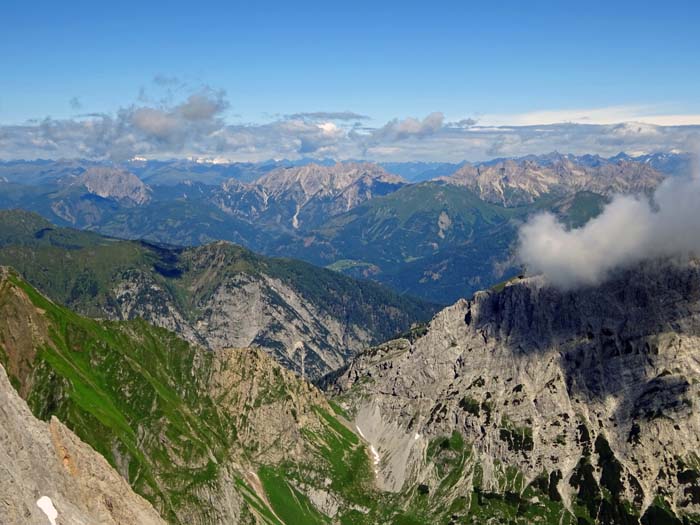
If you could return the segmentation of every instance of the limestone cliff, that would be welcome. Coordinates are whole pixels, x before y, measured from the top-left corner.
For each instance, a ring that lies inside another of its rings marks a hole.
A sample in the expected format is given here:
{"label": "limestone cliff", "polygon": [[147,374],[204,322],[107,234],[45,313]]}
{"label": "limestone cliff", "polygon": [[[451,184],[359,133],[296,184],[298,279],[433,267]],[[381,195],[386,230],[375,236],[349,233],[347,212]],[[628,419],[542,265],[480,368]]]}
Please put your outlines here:
{"label": "limestone cliff", "polygon": [[[416,341],[398,340],[382,345],[356,359],[336,380],[333,387],[353,414],[355,424],[377,453],[378,476],[384,489],[404,492],[419,484],[427,491],[437,491],[444,481],[433,461],[435,440],[447,435],[463,440],[473,452],[450,483],[450,499],[466,495],[498,494],[527,500],[527,505],[562,505],[570,515],[602,523],[655,523],[674,514],[689,519],[700,512],[700,420],[697,415],[700,390],[700,263],[693,261],[687,264],[651,263],[620,273],[601,286],[563,293],[546,285],[541,278],[516,279],[500,291],[480,291],[470,300],[462,300],[438,314]],[[540,487],[544,495],[532,496],[532,487]]]}
{"label": "limestone cliff", "polygon": [[157,525],[165,523],[147,501],[133,492],[130,486],[107,462],[100,454],[81,440],[55,417],[46,422],[37,420],[9,382],[4,368],[0,366],[0,521],[5,525],[114,525]]}

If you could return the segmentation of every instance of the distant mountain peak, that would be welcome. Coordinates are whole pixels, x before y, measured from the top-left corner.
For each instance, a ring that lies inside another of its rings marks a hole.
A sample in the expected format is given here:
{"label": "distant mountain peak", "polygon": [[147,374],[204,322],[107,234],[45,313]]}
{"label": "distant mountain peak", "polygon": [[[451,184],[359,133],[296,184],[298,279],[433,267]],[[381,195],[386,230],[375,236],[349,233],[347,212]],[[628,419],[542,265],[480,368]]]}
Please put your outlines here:
{"label": "distant mountain peak", "polygon": [[222,183],[223,194],[219,199],[219,207],[227,213],[234,215],[243,214],[249,216],[266,217],[278,224],[287,224],[294,230],[319,222],[339,213],[345,212],[374,197],[390,193],[405,185],[406,181],[400,177],[389,173],[378,164],[347,162],[328,166],[314,163],[297,166],[275,168],[249,185],[233,179]]}
{"label": "distant mountain peak", "polygon": [[599,157],[580,158],[569,155],[551,154],[543,157],[527,157],[520,159],[503,159],[499,161],[474,165],[466,164],[449,176],[444,176],[437,179],[452,184],[466,187],[477,194],[483,200],[508,206],[529,204],[546,195],[569,195],[581,191],[589,191],[606,196],[616,193],[641,193],[655,188],[663,180],[664,175],[646,163],[635,162],[626,156],[617,156],[606,160]]}
{"label": "distant mountain peak", "polygon": [[142,205],[150,201],[151,197],[151,189],[135,175],[128,171],[116,168],[104,167],[90,167],[81,175],[76,180],[74,184],[79,184],[84,186],[88,192],[103,198],[110,198],[122,201],[130,201],[138,205]]}
{"label": "distant mountain peak", "polygon": [[294,187],[300,188],[307,197],[320,194],[329,195],[336,194],[361,180],[369,181],[374,180],[394,184],[402,184],[406,181],[398,176],[389,173],[377,164],[366,162],[359,162],[355,163],[337,163],[331,166],[312,164],[300,166],[278,168],[261,177],[256,183],[272,193],[278,193],[288,191]]}

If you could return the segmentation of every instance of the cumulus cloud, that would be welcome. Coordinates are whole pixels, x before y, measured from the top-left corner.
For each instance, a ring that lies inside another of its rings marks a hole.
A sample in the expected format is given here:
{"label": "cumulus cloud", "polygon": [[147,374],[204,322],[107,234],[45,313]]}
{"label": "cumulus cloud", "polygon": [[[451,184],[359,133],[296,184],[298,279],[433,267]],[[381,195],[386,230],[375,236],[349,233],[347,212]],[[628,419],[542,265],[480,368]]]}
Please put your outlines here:
{"label": "cumulus cloud", "polygon": [[128,119],[135,128],[145,134],[161,139],[165,139],[171,137],[178,132],[181,124],[179,119],[169,112],[148,107],[133,108],[129,113]]}
{"label": "cumulus cloud", "polygon": [[434,111],[421,120],[411,117],[402,120],[396,119],[389,122],[382,127],[372,132],[371,136],[374,141],[386,141],[393,142],[415,137],[420,138],[429,136],[436,133],[443,127],[444,119],[443,113]]}
{"label": "cumulus cloud", "polygon": [[175,109],[175,113],[181,115],[185,120],[194,121],[204,121],[214,118],[228,108],[228,103],[225,98],[225,91],[215,91],[208,89],[201,92],[190,95],[185,102],[179,105]]}
{"label": "cumulus cloud", "polygon": [[700,177],[688,178],[669,178],[657,188],[652,198],[627,196],[617,196],[607,205],[599,216],[580,228],[568,230],[553,215],[546,213],[534,217],[520,228],[519,236],[518,257],[529,273],[543,274],[547,280],[557,287],[567,289],[600,283],[615,269],[627,267],[647,259],[690,256],[700,254],[700,216],[697,209],[700,202]]}
{"label": "cumulus cloud", "polygon": [[[150,86],[157,91],[153,97],[144,89],[134,103],[109,114],[82,113],[70,119],[42,119],[19,125],[0,125],[0,159],[68,158],[79,157],[120,160],[131,157],[164,158],[198,156],[224,158],[234,161],[260,161],[272,158],[333,157],[339,160],[363,158],[380,161],[441,161],[445,162],[478,161],[496,157],[513,157],[558,151],[576,154],[596,153],[608,157],[623,151],[633,154],[675,150],[689,151],[700,137],[700,126],[661,125],[645,122],[608,124],[594,123],[562,123],[517,125],[495,124],[493,117],[447,121],[442,113],[434,112],[422,117],[397,118],[375,126],[365,115],[349,111],[315,111],[276,116],[271,122],[231,122],[230,104],[224,92],[207,87],[195,87],[179,78],[157,75]],[[543,118],[537,115],[520,120],[530,122]]]}
{"label": "cumulus cloud", "polygon": [[478,122],[478,120],[473,118],[466,118],[458,121],[452,122],[445,124],[446,127],[455,128],[469,128],[476,125]]}

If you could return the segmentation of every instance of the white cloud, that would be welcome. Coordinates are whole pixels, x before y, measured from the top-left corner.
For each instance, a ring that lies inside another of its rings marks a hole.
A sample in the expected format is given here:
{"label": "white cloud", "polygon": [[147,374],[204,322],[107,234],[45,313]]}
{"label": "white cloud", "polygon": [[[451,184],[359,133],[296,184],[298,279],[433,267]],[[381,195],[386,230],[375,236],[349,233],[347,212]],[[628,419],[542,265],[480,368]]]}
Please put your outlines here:
{"label": "white cloud", "polygon": [[578,229],[568,230],[552,215],[547,213],[536,216],[520,228],[518,258],[530,273],[543,274],[550,283],[564,289],[596,284],[604,280],[612,271],[650,258],[671,257],[683,257],[700,254],[700,215],[696,212],[700,198],[700,178],[687,179],[669,178],[656,191],[652,201],[644,197],[618,196],[608,205],[599,216]]}
{"label": "white cloud", "polygon": [[415,137],[422,138],[437,133],[443,127],[444,115],[439,112],[433,112],[421,120],[413,117],[409,117],[402,120],[396,119],[389,122],[382,127],[371,132],[371,141],[397,141]]}
{"label": "white cloud", "polygon": [[[340,160],[363,158],[385,161],[477,161],[495,157],[548,153],[554,150],[576,154],[591,153],[610,156],[622,151],[638,153],[675,150],[688,151],[700,141],[700,126],[659,125],[644,121],[643,112],[652,112],[654,108],[625,106],[584,110],[535,112],[516,115],[496,115],[449,121],[438,111],[422,117],[397,118],[375,128],[356,123],[367,117],[350,111],[319,111],[280,116],[274,121],[263,123],[230,123],[225,119],[229,105],[224,93],[204,86],[187,93],[179,100],[171,100],[173,93],[160,100],[145,98],[133,105],[122,108],[113,115],[87,113],[72,119],[55,120],[49,118],[20,125],[0,125],[0,159],[79,157],[121,159],[141,156],[149,158],[208,157],[238,161],[255,161],[273,158],[334,157]],[[691,115],[665,115],[665,123],[694,121]],[[187,90],[186,85],[174,79],[164,77],[155,83],[169,86],[177,82],[177,90]]]}
{"label": "white cloud", "polygon": [[330,122],[324,122],[326,123],[321,123],[316,125],[325,133],[331,135],[338,134],[336,133],[340,132],[339,128],[334,123]]}

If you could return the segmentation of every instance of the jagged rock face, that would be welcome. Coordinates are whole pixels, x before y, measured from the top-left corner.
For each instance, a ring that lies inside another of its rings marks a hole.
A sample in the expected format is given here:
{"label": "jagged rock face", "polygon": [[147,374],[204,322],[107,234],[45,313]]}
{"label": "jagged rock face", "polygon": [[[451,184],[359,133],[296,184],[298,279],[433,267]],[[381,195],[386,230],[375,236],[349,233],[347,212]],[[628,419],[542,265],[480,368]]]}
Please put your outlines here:
{"label": "jagged rock face", "polygon": [[287,367],[306,377],[313,379],[343,365],[351,355],[370,345],[375,335],[362,326],[322,308],[288,283],[264,273],[255,274],[231,272],[228,260],[230,256],[228,243],[218,243],[183,253],[183,262],[192,274],[187,284],[187,293],[192,307],[184,310],[170,290],[149,273],[137,270],[127,270],[114,285],[113,294],[116,300],[105,308],[105,313],[112,319],[127,319],[142,318],[155,325],[172,330],[188,341],[214,349],[221,348],[254,346],[263,348]]}
{"label": "jagged rock face", "polygon": [[[302,203],[313,197],[336,196],[341,194],[359,182],[375,181],[398,185],[405,182],[400,177],[390,174],[378,165],[370,163],[340,163],[333,166],[323,166],[315,164],[291,168],[281,168],[271,171],[256,182],[272,196],[287,195],[291,192],[296,193]],[[348,204],[353,204],[353,199],[347,198]]]}
{"label": "jagged rock face", "polygon": [[302,430],[317,430],[319,426],[318,415],[311,408],[318,407],[331,411],[326,398],[317,388],[299,378],[296,374],[280,366],[262,352],[254,349],[228,349],[214,351],[215,356],[208,384],[208,395],[217,400],[218,405],[230,420],[236,424],[238,440],[250,448],[248,460],[256,464],[273,464],[282,461],[294,461],[309,460]]}
{"label": "jagged rock face", "polygon": [[244,184],[236,180],[227,181],[222,186],[222,193],[215,199],[219,207],[229,214],[250,219],[261,218],[285,226],[293,230],[315,226],[331,217],[347,211],[374,197],[392,192],[404,185],[405,181],[399,177],[388,173],[378,165],[370,163],[340,163],[333,166],[323,166],[315,164],[289,168],[280,168],[273,170],[259,179],[253,184]]}
{"label": "jagged rock face", "polygon": [[487,201],[512,206],[532,203],[539,198],[548,195],[567,195],[582,191],[588,191],[607,196],[617,193],[641,193],[655,188],[664,178],[662,174],[647,164],[627,160],[603,161],[594,165],[574,162],[566,156],[560,156],[550,163],[542,164],[532,160],[507,160],[493,164],[475,165],[467,164],[451,175],[439,179],[452,184],[465,186]]}
{"label": "jagged rock face", "polygon": [[94,226],[119,208],[131,209],[147,204],[151,199],[151,189],[135,175],[127,171],[115,168],[92,166],[78,174],[70,174],[57,180],[59,186],[47,194],[51,197],[47,205],[57,217],[73,225],[84,227]]}
{"label": "jagged rock face", "polygon": [[188,341],[214,349],[220,348],[257,346],[264,348],[284,365],[312,379],[343,365],[352,352],[368,347],[373,336],[358,326],[349,325],[322,312],[291,288],[280,281],[266,276],[259,278],[244,274],[238,274],[216,284],[211,292],[200,297],[196,304],[197,316],[189,320],[170,293],[154,280],[152,276],[143,272],[128,271],[115,286],[116,306],[106,311],[111,318],[120,319],[142,318],[155,325],[172,330]]}
{"label": "jagged rock face", "polygon": [[48,423],[37,420],[10,384],[4,369],[0,364],[0,486],[0,521],[6,525],[34,524],[81,525],[105,524],[122,525],[142,524],[147,525],[165,524],[150,503],[134,493],[129,485],[107,462],[103,457],[80,439],[54,417]]}
{"label": "jagged rock face", "polygon": [[127,201],[137,205],[141,205],[147,203],[151,198],[151,189],[145,184],[135,175],[125,170],[102,167],[91,167],[76,179],[76,183],[84,186],[88,192],[103,198]]}
{"label": "jagged rock face", "polygon": [[539,277],[512,282],[500,292],[479,292],[470,301],[462,300],[438,314],[429,325],[427,334],[412,343],[406,340],[392,341],[356,359],[336,381],[334,387],[355,414],[355,423],[378,453],[379,474],[384,487],[396,491],[418,482],[431,484],[431,473],[423,458],[429,439],[458,431],[473,447],[481,476],[465,471],[466,483],[496,492],[504,467],[515,467],[528,482],[545,473],[555,494],[569,508],[585,507],[603,523],[620,523],[625,512],[640,516],[660,496],[678,514],[697,514],[700,509],[700,460],[696,454],[700,443],[700,422],[697,411],[700,388],[700,263],[696,261],[681,265],[648,265],[624,272],[599,287],[563,293],[547,286]]}

